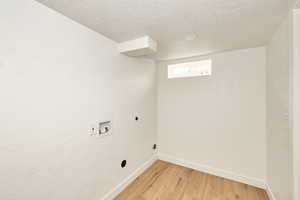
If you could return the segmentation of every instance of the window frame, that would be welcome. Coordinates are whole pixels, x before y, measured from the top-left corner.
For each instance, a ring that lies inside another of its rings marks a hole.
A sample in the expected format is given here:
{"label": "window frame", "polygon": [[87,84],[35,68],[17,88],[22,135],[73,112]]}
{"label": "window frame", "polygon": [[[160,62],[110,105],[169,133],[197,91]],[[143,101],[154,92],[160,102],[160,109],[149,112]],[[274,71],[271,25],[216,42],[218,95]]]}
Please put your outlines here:
{"label": "window frame", "polygon": [[[167,67],[167,78],[170,79],[186,78],[199,77],[211,76],[212,74],[212,59],[210,58],[206,59],[196,61],[192,61],[182,62],[174,64],[168,64]],[[176,71],[177,69],[177,73]]]}

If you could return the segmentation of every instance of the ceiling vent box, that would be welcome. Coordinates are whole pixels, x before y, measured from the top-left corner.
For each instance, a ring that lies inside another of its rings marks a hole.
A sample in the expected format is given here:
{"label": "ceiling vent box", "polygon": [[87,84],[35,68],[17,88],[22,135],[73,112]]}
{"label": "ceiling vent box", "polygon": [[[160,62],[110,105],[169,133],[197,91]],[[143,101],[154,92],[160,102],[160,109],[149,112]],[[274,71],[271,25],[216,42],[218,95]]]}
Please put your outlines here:
{"label": "ceiling vent box", "polygon": [[120,43],[119,42],[118,48],[119,52],[128,56],[144,56],[152,54],[156,52],[157,50],[157,42],[148,36],[146,36],[133,40],[127,41]]}

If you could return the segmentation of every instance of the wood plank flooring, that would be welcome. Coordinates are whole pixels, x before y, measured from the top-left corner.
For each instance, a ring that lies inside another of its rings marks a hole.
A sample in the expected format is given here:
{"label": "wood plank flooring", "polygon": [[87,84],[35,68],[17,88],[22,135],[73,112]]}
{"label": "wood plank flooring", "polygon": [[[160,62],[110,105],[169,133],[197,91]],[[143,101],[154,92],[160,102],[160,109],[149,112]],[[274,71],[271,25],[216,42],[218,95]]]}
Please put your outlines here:
{"label": "wood plank flooring", "polygon": [[139,177],[121,193],[114,200],[268,200],[267,194],[264,190],[240,183],[203,173],[187,168],[162,161],[157,161]]}

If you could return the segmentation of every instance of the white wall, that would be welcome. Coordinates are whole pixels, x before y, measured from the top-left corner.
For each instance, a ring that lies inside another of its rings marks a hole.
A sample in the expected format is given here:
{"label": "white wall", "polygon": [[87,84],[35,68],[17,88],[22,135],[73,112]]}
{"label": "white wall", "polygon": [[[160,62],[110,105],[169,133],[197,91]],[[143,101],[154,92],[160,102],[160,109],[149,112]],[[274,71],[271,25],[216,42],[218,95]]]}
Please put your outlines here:
{"label": "white wall", "polygon": [[278,200],[288,200],[292,199],[292,147],[291,114],[290,100],[291,94],[291,79],[290,75],[291,71],[291,65],[290,61],[291,57],[290,32],[290,19],[288,16],[277,30],[270,42],[267,48],[267,126],[267,182],[274,196]]}
{"label": "white wall", "polygon": [[[159,153],[191,162],[197,165],[206,166],[213,168],[217,171],[225,171],[234,176],[239,174],[247,178],[245,180],[264,184],[266,173],[266,165],[265,98],[265,65],[266,49],[263,47],[250,49],[233,51],[209,56],[212,60],[212,76],[180,79],[167,80],[167,65],[170,63],[176,63],[188,60],[179,60],[172,62],[162,62],[158,64],[158,133]],[[208,58],[209,57],[200,57],[189,60],[196,60]]]}
{"label": "white wall", "polygon": [[[98,200],[153,155],[152,145],[156,142],[155,129],[155,96],[156,92],[155,79],[155,67],[153,62],[149,60],[137,59],[119,55],[114,42],[31,0],[9,0],[1,4],[0,11],[0,139],[0,199],[7,200]],[[88,132],[91,124],[101,120],[113,118],[113,136],[104,138],[89,137]],[[127,159],[128,166],[122,170],[120,166],[122,159]],[[135,114],[141,118],[139,122],[134,121]]]}
{"label": "white wall", "polygon": [[300,198],[300,103],[299,105],[300,99],[300,44],[300,9],[295,9],[292,14],[293,20],[293,152],[294,158],[293,156],[294,166],[294,200],[299,200]]}

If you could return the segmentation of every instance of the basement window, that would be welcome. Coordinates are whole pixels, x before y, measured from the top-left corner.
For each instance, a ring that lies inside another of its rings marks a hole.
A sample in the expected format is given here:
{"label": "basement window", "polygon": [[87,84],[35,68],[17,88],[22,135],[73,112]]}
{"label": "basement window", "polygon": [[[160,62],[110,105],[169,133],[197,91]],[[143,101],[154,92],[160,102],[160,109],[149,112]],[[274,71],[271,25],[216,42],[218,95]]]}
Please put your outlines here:
{"label": "basement window", "polygon": [[211,68],[212,63],[211,59],[206,59],[208,60],[204,60],[192,62],[188,62],[176,64],[168,65],[168,79],[179,78],[193,77],[202,76],[210,76],[212,71]]}

